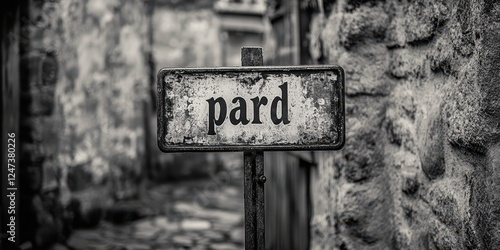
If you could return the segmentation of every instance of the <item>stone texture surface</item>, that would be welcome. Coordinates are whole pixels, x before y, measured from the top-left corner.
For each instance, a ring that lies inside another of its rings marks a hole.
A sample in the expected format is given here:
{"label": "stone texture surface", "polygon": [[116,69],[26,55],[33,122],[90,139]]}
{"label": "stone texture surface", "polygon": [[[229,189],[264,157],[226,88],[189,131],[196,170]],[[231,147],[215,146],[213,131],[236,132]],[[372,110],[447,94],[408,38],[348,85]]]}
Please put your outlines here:
{"label": "stone texture surface", "polygon": [[21,219],[21,227],[25,228],[21,241],[30,241],[33,247],[42,249],[54,241],[65,241],[74,221],[78,226],[93,226],[102,218],[103,208],[113,200],[125,196],[131,190],[135,190],[143,161],[145,139],[143,127],[143,106],[148,100],[149,69],[146,60],[146,53],[151,49],[147,40],[147,16],[143,2],[123,0],[105,1],[86,0],[82,1],[26,1],[21,14],[22,31],[19,37],[21,60],[21,111],[20,132],[21,171],[23,198],[21,204],[24,214],[33,214]]}
{"label": "stone texture surface", "polygon": [[[62,167],[62,178],[74,176],[69,183],[69,189],[73,192],[83,192],[89,188],[89,184],[105,186],[111,188],[108,197],[121,197],[129,189],[135,185],[133,176],[139,176],[143,162],[142,154],[144,150],[143,109],[144,102],[148,99],[148,78],[149,70],[146,63],[146,51],[150,49],[147,39],[147,20],[144,3],[133,1],[109,1],[105,2],[91,0],[82,2],[69,1],[60,3],[58,7],[59,13],[52,16],[56,25],[53,35],[44,34],[45,42],[55,44],[60,65],[60,78],[56,91],[56,107],[64,124],[59,132],[60,144],[57,160]],[[94,198],[88,197],[84,202],[89,202]]]}
{"label": "stone texture surface", "polygon": [[331,12],[324,15],[318,14],[311,23],[311,53],[316,59],[339,65],[345,68],[347,93],[346,106],[346,147],[338,152],[321,153],[318,172],[313,183],[314,217],[312,223],[312,249],[496,249],[499,245],[499,224],[498,207],[500,188],[499,184],[500,100],[500,3],[493,1],[427,1],[358,1],[340,0],[327,3]]}
{"label": "stone texture surface", "polygon": [[[100,223],[92,229],[79,229],[74,232],[65,244],[53,245],[49,249],[183,249],[242,249],[244,242],[243,178],[234,176],[231,183],[224,183],[213,186],[219,180],[213,178],[194,181],[184,181],[168,184],[156,185],[149,188],[147,192],[141,199],[128,201],[129,206],[136,206],[143,214],[150,213],[145,217],[137,220],[116,224],[107,220]],[[208,202],[200,202],[199,195],[208,198]]]}

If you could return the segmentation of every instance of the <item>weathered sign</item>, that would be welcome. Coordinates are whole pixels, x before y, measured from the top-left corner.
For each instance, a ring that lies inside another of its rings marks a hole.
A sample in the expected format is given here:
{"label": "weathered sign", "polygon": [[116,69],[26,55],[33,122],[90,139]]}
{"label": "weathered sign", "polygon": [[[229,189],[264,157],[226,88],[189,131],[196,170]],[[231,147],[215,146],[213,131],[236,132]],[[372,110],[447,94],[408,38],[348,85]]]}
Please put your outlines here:
{"label": "weathered sign", "polygon": [[337,66],[288,66],[281,67],[187,68],[166,68],[159,71],[158,76],[158,145],[163,152],[183,151],[289,150],[339,149],[343,146],[345,134],[344,114],[344,73],[342,68]]}

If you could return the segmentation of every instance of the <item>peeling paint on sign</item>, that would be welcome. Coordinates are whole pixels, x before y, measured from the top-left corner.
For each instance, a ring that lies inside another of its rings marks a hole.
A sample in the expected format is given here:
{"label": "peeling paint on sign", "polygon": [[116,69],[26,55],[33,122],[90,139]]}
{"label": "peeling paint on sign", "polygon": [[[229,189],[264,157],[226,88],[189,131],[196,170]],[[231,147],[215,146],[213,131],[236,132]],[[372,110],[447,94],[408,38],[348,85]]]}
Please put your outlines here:
{"label": "peeling paint on sign", "polygon": [[161,151],[214,151],[259,150],[292,150],[337,149],[343,146],[345,133],[344,128],[344,74],[342,68],[335,66],[311,66],[309,67],[258,67],[179,69],[162,69],[158,74],[158,143]]}

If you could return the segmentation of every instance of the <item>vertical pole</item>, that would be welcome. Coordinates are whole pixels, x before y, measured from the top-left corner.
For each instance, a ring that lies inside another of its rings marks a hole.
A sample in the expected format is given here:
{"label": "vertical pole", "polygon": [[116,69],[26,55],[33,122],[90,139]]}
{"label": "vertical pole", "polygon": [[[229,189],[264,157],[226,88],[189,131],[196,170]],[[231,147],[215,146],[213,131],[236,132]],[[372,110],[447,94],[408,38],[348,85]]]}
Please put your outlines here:
{"label": "vertical pole", "polygon": [[[264,184],[266,179],[264,175],[264,152],[259,150],[244,152],[244,198],[245,220],[245,249],[248,250],[265,249],[265,232],[264,193]],[[258,47],[241,47],[241,58],[242,66],[263,66],[263,59],[262,48]]]}

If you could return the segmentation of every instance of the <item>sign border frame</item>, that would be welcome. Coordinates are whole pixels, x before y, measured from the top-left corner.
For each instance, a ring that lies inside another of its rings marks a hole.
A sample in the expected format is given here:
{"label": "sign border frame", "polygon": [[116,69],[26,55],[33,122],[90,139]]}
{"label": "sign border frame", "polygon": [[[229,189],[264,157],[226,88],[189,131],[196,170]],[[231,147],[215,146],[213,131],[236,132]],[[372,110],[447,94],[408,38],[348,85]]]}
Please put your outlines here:
{"label": "sign border frame", "polygon": [[[311,65],[309,66],[255,66],[233,67],[176,68],[163,68],[158,71],[157,76],[157,140],[158,146],[161,151],[166,153],[171,152],[224,152],[247,151],[259,150],[268,151],[300,151],[323,150],[339,150],[345,145],[345,73],[343,68],[337,65]],[[329,71],[337,70],[340,74],[338,79],[340,91],[339,101],[340,105],[338,109],[341,113],[336,124],[338,128],[338,142],[333,144],[303,145],[296,144],[280,145],[233,145],[229,144],[213,145],[167,145],[162,141],[166,134],[165,126],[168,120],[164,118],[165,108],[165,91],[166,83],[164,80],[165,75],[171,72],[192,73],[227,73],[250,72],[260,73],[264,72],[275,73],[287,73],[309,71]]]}

